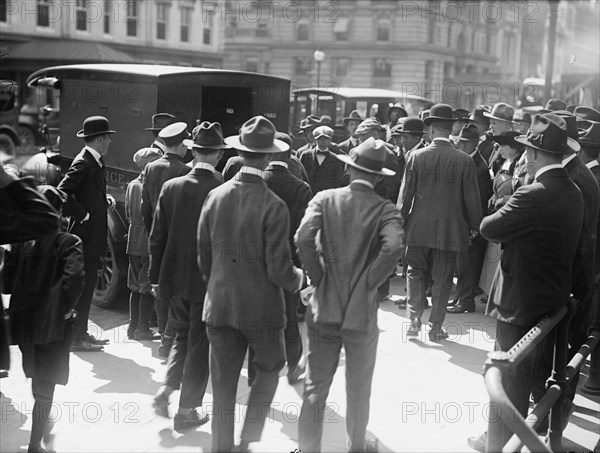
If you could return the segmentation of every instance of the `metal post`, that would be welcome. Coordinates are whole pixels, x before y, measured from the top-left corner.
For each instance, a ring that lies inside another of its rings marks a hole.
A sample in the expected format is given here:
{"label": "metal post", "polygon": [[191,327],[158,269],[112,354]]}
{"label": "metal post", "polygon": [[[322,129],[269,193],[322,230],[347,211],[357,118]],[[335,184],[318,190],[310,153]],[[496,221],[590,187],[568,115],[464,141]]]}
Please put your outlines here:
{"label": "metal post", "polygon": [[547,383],[547,389],[553,385],[559,385],[562,390],[561,394],[556,403],[552,406],[549,416],[549,429],[548,433],[550,447],[552,451],[562,451],[562,439],[564,412],[566,398],[565,393],[567,382],[567,377],[566,368],[568,356],[568,331],[570,316],[568,313],[561,321],[555,330],[555,344],[553,366],[552,374]]}
{"label": "metal post", "polygon": [[554,65],[556,35],[558,8],[559,0],[548,0],[549,10],[549,24],[547,38],[547,57],[545,75],[544,98],[544,103],[548,101],[552,94],[552,88]]}

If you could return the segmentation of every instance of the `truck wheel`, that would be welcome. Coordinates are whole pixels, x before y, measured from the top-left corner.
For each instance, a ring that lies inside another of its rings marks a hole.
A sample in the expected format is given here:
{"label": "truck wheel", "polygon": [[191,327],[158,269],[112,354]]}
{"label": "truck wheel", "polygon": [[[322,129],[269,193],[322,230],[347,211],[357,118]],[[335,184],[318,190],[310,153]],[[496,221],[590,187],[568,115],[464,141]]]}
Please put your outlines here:
{"label": "truck wheel", "polygon": [[10,156],[14,156],[16,149],[17,145],[11,137],[11,136],[5,133],[0,133],[0,153]]}
{"label": "truck wheel", "polygon": [[29,127],[24,125],[19,125],[18,130],[19,138],[22,146],[26,148],[31,146],[35,146],[36,142],[35,135],[34,131]]}
{"label": "truck wheel", "polygon": [[120,296],[123,294],[126,287],[126,277],[120,273],[112,239],[109,234],[107,249],[105,256],[101,258],[100,267],[98,270],[96,285],[92,301],[96,305],[103,308],[108,308],[116,305],[119,301]]}

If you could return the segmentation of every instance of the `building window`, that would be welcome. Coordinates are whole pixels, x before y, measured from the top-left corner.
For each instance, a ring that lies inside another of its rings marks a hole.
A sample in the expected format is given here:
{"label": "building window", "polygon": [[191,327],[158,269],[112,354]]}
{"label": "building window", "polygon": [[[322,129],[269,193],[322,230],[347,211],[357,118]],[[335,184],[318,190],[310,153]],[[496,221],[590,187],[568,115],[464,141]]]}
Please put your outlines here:
{"label": "building window", "polygon": [[127,0],[126,11],[127,36],[137,37],[137,28],[139,20],[139,7],[138,0]]}
{"label": "building window", "polygon": [[49,0],[37,0],[37,25],[41,27],[49,27]]}
{"label": "building window", "polygon": [[189,34],[190,24],[191,20],[192,8],[187,7],[183,7],[181,10],[181,14],[180,37],[180,42],[189,42]]}
{"label": "building window", "polygon": [[351,61],[350,58],[338,58],[334,60],[335,68],[335,76],[340,77],[344,77],[348,75]]}
{"label": "building window", "polygon": [[104,3],[103,20],[104,34],[110,34],[111,10],[112,12],[113,6],[113,0],[105,0]]}
{"label": "building window", "polygon": [[389,59],[381,58],[377,58],[379,59],[375,59],[374,70],[374,74],[373,72],[374,77],[383,77],[387,78],[391,77],[392,69],[392,65]]}
{"label": "building window", "polygon": [[156,33],[156,38],[160,40],[165,40],[167,32],[168,10],[168,4],[164,3],[157,3],[157,10]]}
{"label": "building window", "polygon": [[257,26],[256,37],[264,38],[269,36],[268,23],[264,22],[259,22]]}
{"label": "building window", "polygon": [[7,0],[0,0],[0,22],[2,22],[6,23],[7,21]]}
{"label": "building window", "polygon": [[340,17],[337,21],[334,26],[334,33],[336,41],[347,41],[349,36],[348,30],[349,28],[349,17]]}
{"label": "building window", "polygon": [[294,74],[299,75],[309,75],[312,70],[313,59],[309,57],[296,57],[294,60]]}
{"label": "building window", "polygon": [[309,40],[309,26],[307,22],[299,22],[297,26],[296,33],[296,37],[297,41],[305,41]]}
{"label": "building window", "polygon": [[213,17],[215,17],[211,14],[209,15],[208,16],[207,21],[203,30],[203,44],[208,45],[211,43],[211,33],[213,22]]}
{"label": "building window", "polygon": [[390,20],[386,19],[379,18],[377,21],[376,32],[376,40],[380,42],[390,42]]}
{"label": "building window", "polygon": [[87,31],[87,0],[77,0],[76,5],[76,29],[80,31]]}

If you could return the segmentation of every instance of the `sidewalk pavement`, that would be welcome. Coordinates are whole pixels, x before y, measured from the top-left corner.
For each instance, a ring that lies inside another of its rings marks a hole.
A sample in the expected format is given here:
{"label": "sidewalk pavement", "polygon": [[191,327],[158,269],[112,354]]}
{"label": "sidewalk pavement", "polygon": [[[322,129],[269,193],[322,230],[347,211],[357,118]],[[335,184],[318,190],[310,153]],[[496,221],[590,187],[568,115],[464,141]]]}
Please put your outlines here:
{"label": "sidewalk pavement", "polygon": [[[404,311],[400,311],[391,301],[380,304],[379,319],[380,337],[371,401],[371,415],[368,428],[369,434],[379,439],[379,451],[387,452],[467,452],[466,438],[484,432],[489,401],[482,376],[482,366],[494,343],[495,321],[483,315],[484,304],[477,303],[477,312],[472,314],[448,314],[445,325],[451,337],[439,344],[428,341],[426,330],[421,336],[407,339],[405,334],[409,324]],[[57,386],[54,408],[56,412],[55,427],[46,445],[60,452],[195,452],[210,451],[210,423],[182,434],[173,431],[173,420],[156,416],[151,406],[153,397],[165,375],[165,364],[157,355],[158,341],[135,342],[126,338],[127,313],[94,308],[91,317],[97,327],[96,335],[111,341],[103,353],[72,353],[70,382],[65,386]],[[33,403],[29,381],[23,376],[19,348],[11,347],[12,366],[9,378],[0,380],[1,397],[0,452],[23,452],[27,449]],[[255,452],[294,452],[297,447],[297,422],[302,401],[302,384],[288,386],[284,368],[261,442],[252,445]],[[563,437],[566,451],[592,451],[599,440],[600,400],[579,393],[575,400],[576,407]],[[324,426],[323,452],[345,452],[345,367],[343,350],[337,373],[332,384]],[[236,437],[238,442],[249,391],[245,365],[238,383]],[[396,277],[392,283],[392,294],[404,295],[404,281]],[[171,396],[170,412],[174,415],[179,397],[177,392]],[[205,410],[210,408],[212,390],[209,383],[205,400]],[[587,379],[587,365],[580,386]]]}

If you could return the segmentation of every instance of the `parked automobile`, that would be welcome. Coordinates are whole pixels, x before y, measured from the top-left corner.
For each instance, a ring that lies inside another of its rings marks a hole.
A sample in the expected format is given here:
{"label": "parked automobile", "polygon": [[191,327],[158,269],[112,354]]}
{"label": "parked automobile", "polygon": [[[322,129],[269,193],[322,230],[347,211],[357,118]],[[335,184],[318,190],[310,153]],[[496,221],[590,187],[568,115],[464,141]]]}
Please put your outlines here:
{"label": "parked automobile", "polygon": [[15,156],[17,148],[20,144],[18,133],[18,121],[17,82],[9,80],[0,80],[0,156],[3,160],[11,158]]}

